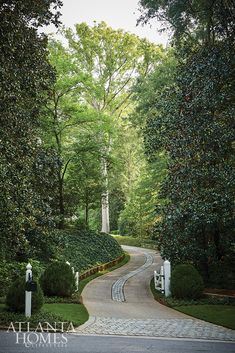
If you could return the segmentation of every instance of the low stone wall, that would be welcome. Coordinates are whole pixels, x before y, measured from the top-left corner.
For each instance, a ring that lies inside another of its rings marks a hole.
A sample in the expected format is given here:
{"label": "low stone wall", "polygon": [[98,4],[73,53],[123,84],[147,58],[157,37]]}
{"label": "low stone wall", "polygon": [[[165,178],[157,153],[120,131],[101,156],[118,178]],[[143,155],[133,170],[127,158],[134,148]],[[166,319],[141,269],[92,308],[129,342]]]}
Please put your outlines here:
{"label": "low stone wall", "polygon": [[82,280],[88,277],[93,274],[98,273],[96,272],[101,272],[116,265],[122,261],[124,259],[125,255],[124,253],[123,255],[122,255],[116,259],[113,260],[109,262],[92,268],[80,274],[79,279],[80,280]]}

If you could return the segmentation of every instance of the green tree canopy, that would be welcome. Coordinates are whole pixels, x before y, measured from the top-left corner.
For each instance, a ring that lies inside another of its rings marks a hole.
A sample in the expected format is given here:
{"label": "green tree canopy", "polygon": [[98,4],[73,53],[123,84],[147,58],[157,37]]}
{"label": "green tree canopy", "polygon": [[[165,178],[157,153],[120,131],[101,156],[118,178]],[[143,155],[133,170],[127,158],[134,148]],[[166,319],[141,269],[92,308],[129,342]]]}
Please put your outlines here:
{"label": "green tree canopy", "polygon": [[214,41],[215,37],[224,38],[222,37],[234,36],[234,4],[233,0],[228,0],[224,1],[218,0],[192,0],[188,1],[176,0],[140,0],[140,4],[142,7],[143,13],[138,21],[148,22],[152,18],[156,17],[165,23],[166,27],[172,30],[175,38],[178,40],[182,38],[193,39],[197,38],[199,42],[202,40],[209,42]]}
{"label": "green tree canopy", "polygon": [[[53,140],[63,163],[59,174],[60,200],[62,200],[64,178],[71,159],[76,159],[73,150],[73,143],[80,140],[81,133],[86,134],[85,130],[90,130],[92,137],[96,131],[96,140],[100,146],[101,164],[103,188],[102,195],[102,210],[109,207],[108,192],[118,188],[112,184],[115,178],[112,178],[113,165],[117,159],[114,151],[118,145],[118,139],[128,128],[128,114],[133,110],[132,91],[133,84],[139,79],[144,78],[162,58],[164,49],[121,30],[113,30],[103,22],[90,27],[86,23],[77,24],[74,31],[68,29],[63,31],[68,47],[64,46],[60,43],[53,41],[50,46],[51,61],[57,69],[57,82],[52,93],[51,111],[49,120],[54,134]],[[61,202],[60,213],[64,215],[64,206]],[[108,223],[108,211],[107,213],[107,225]]]}
{"label": "green tree canopy", "polygon": [[[1,127],[0,138],[1,143],[0,148],[0,191],[1,195],[0,206],[1,212],[0,231],[2,255],[7,257],[26,252],[30,243],[37,238],[37,234],[42,233],[47,229],[50,219],[50,210],[48,196],[44,197],[42,187],[39,180],[48,170],[48,163],[53,165],[52,169],[56,169],[55,162],[51,160],[50,151],[43,151],[40,140],[40,134],[39,130],[42,107],[45,103],[47,92],[54,78],[54,73],[48,62],[47,41],[45,35],[38,35],[37,28],[41,25],[58,22],[58,14],[51,11],[49,6],[53,5],[56,10],[61,3],[60,1],[0,1],[0,43],[1,48],[0,65],[0,123]],[[11,249],[11,253],[7,250]]]}
{"label": "green tree canopy", "polygon": [[[145,143],[147,152],[153,159],[159,150],[165,150],[169,157],[169,161],[167,177],[162,184],[160,196],[166,203],[160,208],[161,222],[156,224],[155,233],[158,237],[162,255],[175,262],[193,261],[203,272],[204,276],[208,279],[210,267],[213,262],[223,264],[234,250],[232,246],[234,198],[234,170],[233,151],[234,135],[232,131],[232,122],[234,114],[234,20],[231,1],[161,1],[141,0],[146,11],[142,18],[146,20],[156,16],[161,19],[165,19],[173,30],[176,41],[176,53],[180,64],[177,69],[174,82],[163,90],[160,96],[152,95],[153,99],[147,107],[147,122],[145,132]],[[190,39],[186,43],[185,38]]]}

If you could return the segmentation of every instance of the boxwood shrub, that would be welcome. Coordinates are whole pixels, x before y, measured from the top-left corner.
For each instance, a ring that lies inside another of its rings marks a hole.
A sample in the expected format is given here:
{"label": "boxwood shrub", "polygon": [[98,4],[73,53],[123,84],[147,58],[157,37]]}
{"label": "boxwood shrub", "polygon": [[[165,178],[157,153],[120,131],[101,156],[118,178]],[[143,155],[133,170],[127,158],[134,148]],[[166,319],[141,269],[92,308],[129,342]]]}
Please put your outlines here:
{"label": "boxwood shrub", "polygon": [[0,260],[0,296],[6,296],[8,290],[13,282],[18,278],[25,276],[26,266],[29,261],[32,266],[33,274],[34,279],[38,279],[41,275],[44,270],[44,266],[40,261],[32,259],[28,259],[30,260],[27,262],[8,261],[4,260]]}
{"label": "boxwood shrub", "polygon": [[[16,312],[24,312],[25,310],[25,278],[24,276],[16,279],[11,285],[8,291],[6,298],[6,304],[9,310]],[[44,298],[42,290],[38,281],[36,279],[37,287],[37,291],[33,292],[32,293],[32,313],[34,313],[38,312],[41,308],[44,302]]]}
{"label": "boxwood shrub", "polygon": [[203,292],[204,287],[203,280],[201,276],[194,266],[190,264],[179,264],[181,265],[176,265],[172,272],[171,279],[171,292],[173,297],[180,299],[196,299],[201,297]]}
{"label": "boxwood shrub", "polygon": [[71,268],[67,263],[63,262],[54,262],[47,267],[45,271],[42,275],[40,279],[40,283],[41,283],[44,294],[48,296],[71,297],[71,296],[75,290],[75,278]]}

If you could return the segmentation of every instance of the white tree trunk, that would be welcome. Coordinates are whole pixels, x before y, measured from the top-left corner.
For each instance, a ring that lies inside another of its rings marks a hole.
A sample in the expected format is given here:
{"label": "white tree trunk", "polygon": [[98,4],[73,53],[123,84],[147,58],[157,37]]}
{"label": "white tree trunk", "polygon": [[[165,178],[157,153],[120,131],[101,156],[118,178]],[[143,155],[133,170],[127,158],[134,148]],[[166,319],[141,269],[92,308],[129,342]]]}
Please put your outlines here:
{"label": "white tree trunk", "polygon": [[108,182],[108,176],[107,165],[107,161],[105,157],[103,157],[101,162],[102,174],[102,175],[104,179],[104,185],[105,189],[101,196],[102,214],[102,227],[101,232],[108,233],[110,232],[109,210],[109,201]]}
{"label": "white tree trunk", "polygon": [[108,233],[110,232],[109,215],[109,204],[108,189],[107,192],[102,194],[102,227],[101,232]]}

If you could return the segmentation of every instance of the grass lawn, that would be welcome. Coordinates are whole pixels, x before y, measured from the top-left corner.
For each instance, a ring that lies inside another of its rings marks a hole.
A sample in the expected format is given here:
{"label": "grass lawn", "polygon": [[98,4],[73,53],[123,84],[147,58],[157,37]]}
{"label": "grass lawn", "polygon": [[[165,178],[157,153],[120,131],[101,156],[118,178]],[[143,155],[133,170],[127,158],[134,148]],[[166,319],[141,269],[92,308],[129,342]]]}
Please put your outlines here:
{"label": "grass lawn", "polygon": [[[37,326],[39,322],[43,323],[47,322],[52,325],[54,325],[54,322],[68,321],[69,320],[64,320],[64,317],[50,311],[45,310],[44,307],[37,313],[33,314],[31,317],[26,319],[24,313],[19,313],[8,311],[5,305],[6,304],[0,304],[0,328],[4,328],[9,327],[10,323],[13,322],[15,323],[20,322],[30,322],[30,326],[32,329],[37,327]],[[22,329],[28,329],[24,326],[23,324]]]}
{"label": "grass lawn", "polygon": [[144,248],[155,249],[153,250],[157,249],[156,244],[156,242],[155,242],[150,239],[143,239],[138,237],[126,236],[116,235],[112,235],[113,239],[114,237],[120,245],[124,245],[142,247]]}
{"label": "grass lawn", "polygon": [[208,305],[204,304],[206,305],[190,305],[186,306],[174,307],[174,309],[189,315],[209,322],[223,326],[233,329],[235,329],[235,306],[229,305]]}
{"label": "grass lawn", "polygon": [[[26,319],[23,313],[15,313],[7,311],[4,303],[0,304],[0,327],[4,327],[9,326],[10,322],[29,321],[35,326],[31,327],[36,327],[39,322],[48,322],[52,324],[63,321],[66,322],[72,322],[75,327],[80,325],[87,321],[89,317],[87,310],[83,304],[73,303],[66,303],[52,302],[54,303],[45,303],[39,313],[32,315],[30,319]],[[129,261],[130,257],[127,253],[124,258],[121,262],[114,266],[102,272],[97,273],[90,276],[79,282],[79,292],[76,293],[76,297],[79,297],[87,283],[88,283],[95,278],[104,274],[112,271],[124,265]],[[57,298],[52,298],[53,302]]]}
{"label": "grass lawn", "polygon": [[155,289],[153,280],[152,278],[150,285],[151,290],[155,299],[162,304],[166,305],[176,310],[205,321],[206,321],[229,328],[235,329],[235,306],[226,304],[211,304],[210,299],[206,298],[192,301],[175,299],[170,297],[165,299],[164,295]]}
{"label": "grass lawn", "polygon": [[87,311],[84,305],[80,304],[76,304],[58,303],[55,303],[51,304],[44,304],[43,309],[44,309],[49,312],[60,316],[66,321],[72,322],[74,326],[78,326],[82,324],[88,320],[89,316]]}

